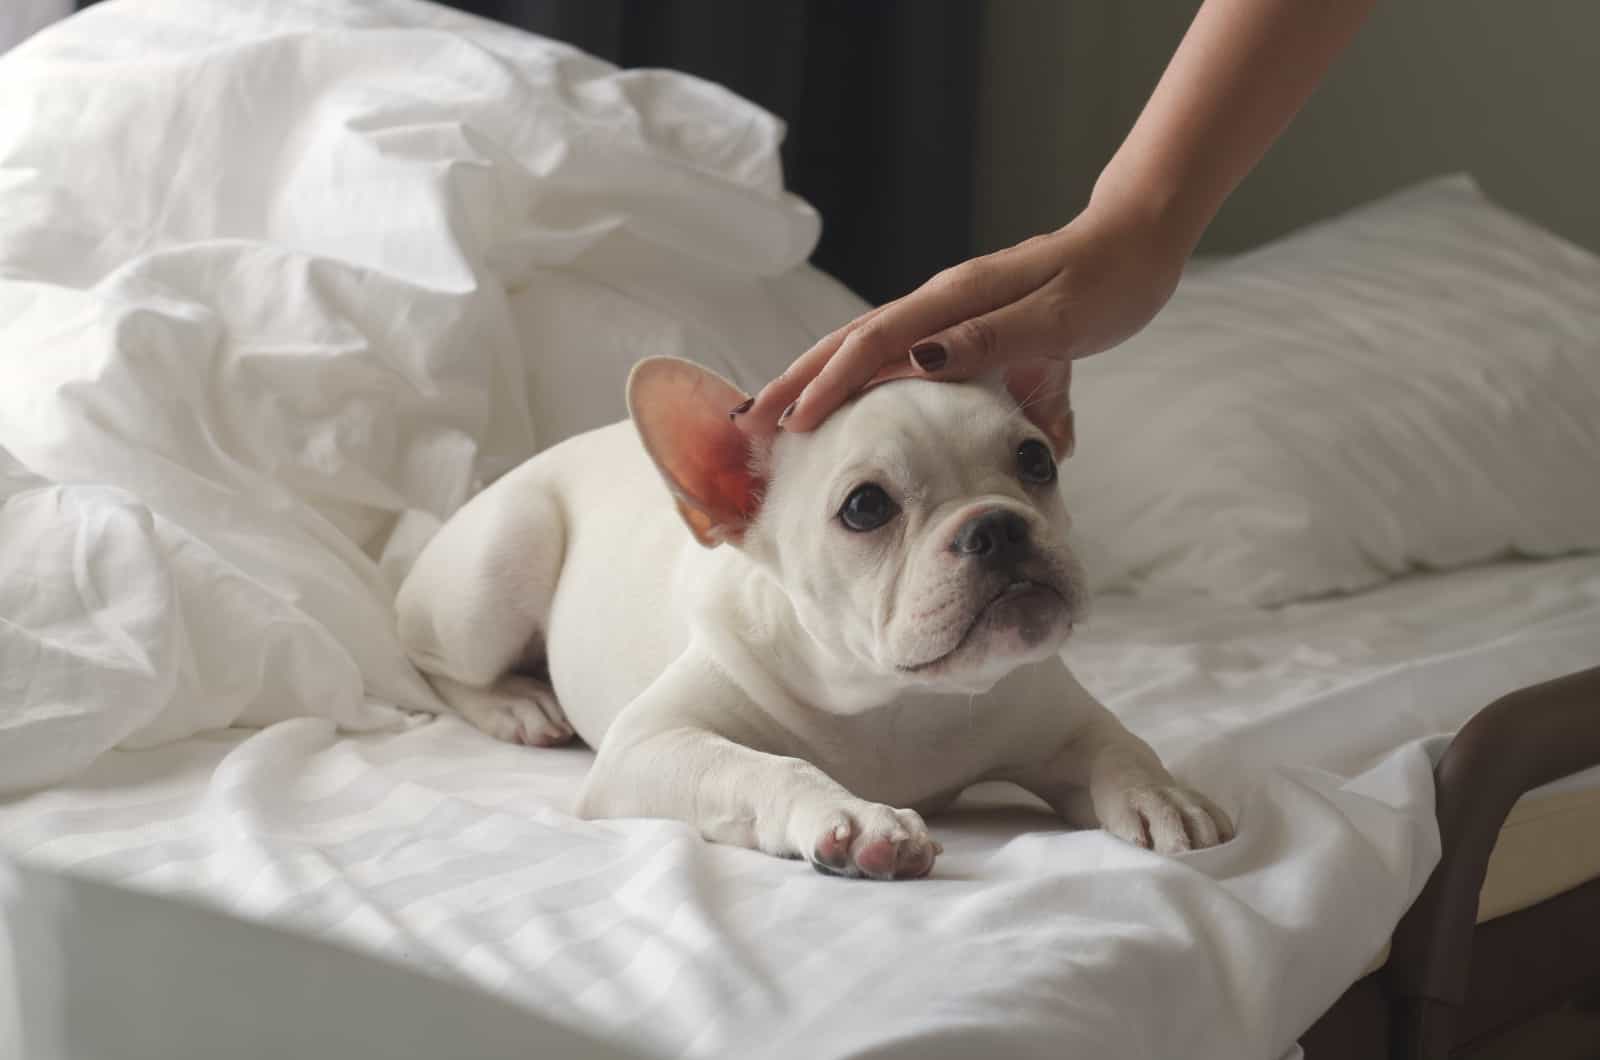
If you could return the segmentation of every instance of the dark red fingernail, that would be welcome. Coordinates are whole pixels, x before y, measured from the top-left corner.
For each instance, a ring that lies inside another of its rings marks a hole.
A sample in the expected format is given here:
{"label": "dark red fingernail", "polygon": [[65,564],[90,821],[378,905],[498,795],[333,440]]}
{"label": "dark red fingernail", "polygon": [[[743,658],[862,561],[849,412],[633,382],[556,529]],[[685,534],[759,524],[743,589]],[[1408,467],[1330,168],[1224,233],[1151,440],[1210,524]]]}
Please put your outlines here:
{"label": "dark red fingernail", "polygon": [[754,398],[748,398],[729,411],[729,419],[732,420],[749,411],[753,406],[754,402]]}
{"label": "dark red fingernail", "polygon": [[794,412],[798,401],[790,403],[780,416],[777,423],[781,426]]}
{"label": "dark red fingernail", "polygon": [[919,369],[929,373],[937,371],[945,365],[948,359],[947,351],[941,344],[934,342],[923,342],[912,347],[909,352],[912,359]]}

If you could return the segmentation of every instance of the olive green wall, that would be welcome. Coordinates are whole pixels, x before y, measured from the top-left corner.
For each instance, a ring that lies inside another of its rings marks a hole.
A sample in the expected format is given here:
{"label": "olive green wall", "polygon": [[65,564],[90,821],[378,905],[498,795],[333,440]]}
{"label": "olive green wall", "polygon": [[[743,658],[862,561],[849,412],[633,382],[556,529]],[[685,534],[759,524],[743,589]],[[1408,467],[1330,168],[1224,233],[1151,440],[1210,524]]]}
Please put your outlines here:
{"label": "olive green wall", "polygon": [[[1201,252],[1226,252],[1245,248],[1418,179],[1455,170],[1472,172],[1495,200],[1600,252],[1600,3],[1595,0],[1380,0],[1372,18],[1299,117],[1216,218]],[[1133,121],[1198,5],[1196,0],[989,0],[985,14],[976,240],[984,250],[1002,246],[1066,221],[1084,203],[1097,173]]]}

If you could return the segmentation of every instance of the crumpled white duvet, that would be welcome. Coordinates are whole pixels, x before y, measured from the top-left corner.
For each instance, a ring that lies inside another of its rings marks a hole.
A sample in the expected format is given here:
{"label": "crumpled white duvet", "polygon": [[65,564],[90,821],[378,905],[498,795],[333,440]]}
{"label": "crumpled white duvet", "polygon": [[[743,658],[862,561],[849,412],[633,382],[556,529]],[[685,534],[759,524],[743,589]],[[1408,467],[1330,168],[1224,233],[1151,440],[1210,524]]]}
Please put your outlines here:
{"label": "crumpled white duvet", "polygon": [[[565,811],[587,755],[497,745],[452,718],[415,722],[440,706],[403,657],[392,630],[391,591],[420,542],[472,489],[555,438],[620,414],[621,373],[639,355],[676,351],[754,386],[858,304],[802,268],[818,219],[781,188],[775,120],[713,86],[671,74],[617,72],[569,49],[406,0],[117,0],[69,20],[0,60],[0,789],[0,844],[29,860],[206,901],[457,975],[549,1015],[667,1056],[1268,1057],[1279,1055],[1378,952],[1437,857],[1428,741],[1500,690],[1575,668],[1595,639],[1598,589],[1548,595],[1494,579],[1430,612],[1458,643],[1397,608],[1377,624],[1359,603],[1307,634],[1273,616],[1110,604],[1073,654],[1084,680],[1237,817],[1240,838],[1222,848],[1169,860],[1014,809],[970,814],[939,826],[949,852],[933,879],[884,887],[824,878],[793,864],[703,842],[672,821],[578,822]],[[1449,620],[1480,613],[1520,619],[1499,630]]]}
{"label": "crumpled white duvet", "polygon": [[[394,723],[396,711],[440,706],[404,658],[393,630],[390,589],[422,537],[483,481],[529,457],[540,443],[618,417],[626,365],[651,352],[692,356],[755,386],[822,326],[773,291],[817,281],[798,273],[819,229],[814,211],[782,190],[776,120],[713,85],[673,74],[619,72],[570,49],[420,4],[137,0],[87,12],[32,41],[0,62],[0,665],[0,790],[57,781],[113,746],[144,746],[223,726],[316,715],[353,730]],[[830,325],[857,303],[835,293]]]}

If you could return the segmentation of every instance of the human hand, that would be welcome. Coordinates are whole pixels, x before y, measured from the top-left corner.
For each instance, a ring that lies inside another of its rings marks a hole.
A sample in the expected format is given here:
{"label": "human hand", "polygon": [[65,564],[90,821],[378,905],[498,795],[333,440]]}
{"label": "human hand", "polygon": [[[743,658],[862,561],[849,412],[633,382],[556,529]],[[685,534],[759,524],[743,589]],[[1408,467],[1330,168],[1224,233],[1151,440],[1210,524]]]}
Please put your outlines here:
{"label": "human hand", "polygon": [[1092,206],[1066,227],[939,273],[912,293],[867,313],[823,338],[759,393],[749,408],[735,412],[735,419],[750,434],[764,435],[779,427],[794,432],[812,430],[847,399],[872,381],[909,376],[951,381],[971,378],[1023,358],[1068,361],[1107,349],[1139,331],[1170,298],[1193,244],[1186,238],[1175,238],[1159,223],[1131,211]]}

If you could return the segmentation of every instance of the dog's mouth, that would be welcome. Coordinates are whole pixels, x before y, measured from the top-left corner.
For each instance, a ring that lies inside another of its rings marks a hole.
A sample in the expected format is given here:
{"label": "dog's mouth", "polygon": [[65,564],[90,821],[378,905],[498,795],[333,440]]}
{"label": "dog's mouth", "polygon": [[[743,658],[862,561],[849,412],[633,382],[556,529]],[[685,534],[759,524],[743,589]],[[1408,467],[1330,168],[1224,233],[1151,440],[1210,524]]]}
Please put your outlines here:
{"label": "dog's mouth", "polygon": [[1071,630],[1071,606],[1065,594],[1054,585],[1031,579],[1016,579],[1007,584],[976,610],[959,639],[947,650],[935,657],[913,664],[896,666],[901,673],[922,675],[950,661],[964,650],[980,628],[988,624],[1000,624],[1015,633],[1025,646],[1032,647],[1045,640],[1056,627],[1063,614],[1068,614],[1067,631]]}

